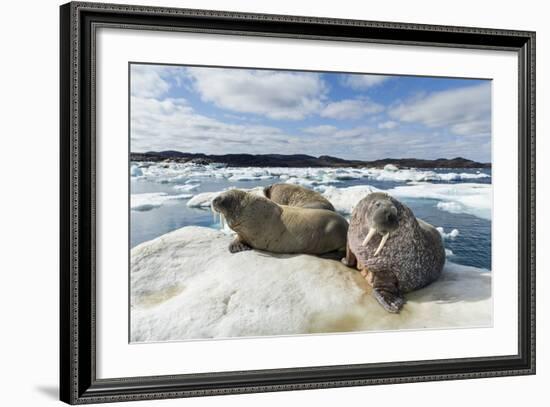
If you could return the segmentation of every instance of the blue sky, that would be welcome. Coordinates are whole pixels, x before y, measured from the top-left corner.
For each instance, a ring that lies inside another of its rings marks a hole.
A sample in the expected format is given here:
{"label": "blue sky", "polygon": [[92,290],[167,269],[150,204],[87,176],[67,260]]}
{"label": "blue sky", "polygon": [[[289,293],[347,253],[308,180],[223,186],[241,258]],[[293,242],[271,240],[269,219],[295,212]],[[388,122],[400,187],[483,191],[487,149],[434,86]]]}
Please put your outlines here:
{"label": "blue sky", "polygon": [[487,80],[291,71],[131,64],[131,151],[136,152],[171,150],[211,154],[244,153],[260,154],[264,153],[329,155],[350,159],[372,160],[382,158],[451,158],[459,156],[485,162],[491,161],[491,82]]}

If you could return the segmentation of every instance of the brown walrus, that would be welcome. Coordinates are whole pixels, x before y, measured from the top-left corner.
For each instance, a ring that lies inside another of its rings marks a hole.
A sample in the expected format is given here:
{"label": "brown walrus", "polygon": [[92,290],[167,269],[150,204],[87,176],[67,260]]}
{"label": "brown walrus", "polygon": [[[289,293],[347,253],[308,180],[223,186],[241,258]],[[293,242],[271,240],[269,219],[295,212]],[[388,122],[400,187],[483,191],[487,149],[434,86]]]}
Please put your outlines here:
{"label": "brown walrus", "polygon": [[238,234],[228,249],[233,253],[245,250],[256,249],[277,253],[299,253],[319,255],[345,249],[348,224],[345,218],[335,212],[323,209],[308,209],[277,204],[269,199],[237,189],[233,189],[222,193],[212,200],[212,208],[223,215],[229,227]]}
{"label": "brown walrus", "polygon": [[277,184],[273,184],[264,188],[264,193],[266,197],[279,204],[284,205],[307,208],[318,209],[324,209],[332,211],[336,211],[331,203],[319,193],[301,186],[293,184],[279,183]]}
{"label": "brown walrus", "polygon": [[423,287],[435,281],[441,273],[445,262],[445,251],[441,236],[433,226],[415,217],[409,208],[389,195],[377,192],[370,194],[359,202],[353,211],[348,232],[346,255],[342,262],[351,267],[356,267],[373,287],[373,295],[386,310],[393,313],[398,313],[404,304],[403,294]]}

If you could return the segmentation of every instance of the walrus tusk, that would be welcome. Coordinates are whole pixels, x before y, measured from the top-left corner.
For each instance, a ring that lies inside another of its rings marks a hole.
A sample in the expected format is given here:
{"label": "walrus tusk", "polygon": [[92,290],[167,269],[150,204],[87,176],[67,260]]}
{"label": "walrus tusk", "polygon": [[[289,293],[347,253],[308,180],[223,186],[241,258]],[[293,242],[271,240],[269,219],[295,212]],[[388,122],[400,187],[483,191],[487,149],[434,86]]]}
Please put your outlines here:
{"label": "walrus tusk", "polygon": [[374,252],[374,256],[377,256],[382,249],[386,242],[389,236],[389,232],[384,235],[383,236],[377,249],[375,253]]}
{"label": "walrus tusk", "polygon": [[371,228],[369,231],[362,244],[364,246],[366,246],[371,239],[376,233],[376,229],[375,228]]}
{"label": "walrus tusk", "polygon": [[215,209],[213,204],[213,200],[212,199],[210,206],[211,211],[213,215],[213,221],[214,223],[219,225],[221,230],[225,229],[226,220],[223,214],[224,213],[219,212]]}

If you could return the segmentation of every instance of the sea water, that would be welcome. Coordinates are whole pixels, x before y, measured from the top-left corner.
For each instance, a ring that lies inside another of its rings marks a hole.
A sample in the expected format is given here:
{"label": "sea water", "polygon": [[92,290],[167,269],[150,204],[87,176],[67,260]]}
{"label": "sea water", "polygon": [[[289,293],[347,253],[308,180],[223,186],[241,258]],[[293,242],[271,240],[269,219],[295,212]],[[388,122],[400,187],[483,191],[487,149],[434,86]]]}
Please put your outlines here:
{"label": "sea water", "polygon": [[[189,199],[197,194],[207,192],[218,192],[231,188],[249,189],[281,182],[289,182],[303,185],[321,192],[331,187],[344,191],[347,187],[364,186],[390,192],[397,187],[402,194],[398,199],[410,207],[416,216],[437,227],[444,229],[444,242],[449,260],[455,263],[491,270],[491,216],[481,216],[471,208],[467,210],[454,203],[455,198],[460,202],[458,194],[468,194],[480,188],[490,188],[491,174],[490,169],[428,169],[388,171],[375,169],[295,168],[231,168],[213,165],[208,166],[156,163],[132,163],[130,183],[131,198],[140,199],[143,205],[130,205],[130,248],[182,227],[192,225],[220,229],[219,224],[208,207],[188,207]],[[429,191],[431,186],[464,184],[455,195],[449,197],[451,205],[438,205],[447,201],[446,197],[422,197],[417,193],[408,195],[407,190],[421,185]],[[477,199],[480,207],[488,208],[492,207],[491,194],[486,194]],[[350,213],[342,213],[348,218]]]}

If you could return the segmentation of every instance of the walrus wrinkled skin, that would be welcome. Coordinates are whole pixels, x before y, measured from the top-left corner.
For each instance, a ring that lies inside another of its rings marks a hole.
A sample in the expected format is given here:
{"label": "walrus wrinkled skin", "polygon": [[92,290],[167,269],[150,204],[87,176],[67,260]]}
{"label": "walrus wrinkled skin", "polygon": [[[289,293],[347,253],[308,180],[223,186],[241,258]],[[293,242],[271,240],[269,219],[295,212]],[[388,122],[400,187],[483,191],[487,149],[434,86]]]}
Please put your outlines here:
{"label": "walrus wrinkled skin", "polygon": [[386,310],[393,313],[398,313],[405,303],[403,294],[423,287],[435,281],[441,274],[445,261],[445,251],[441,236],[433,226],[415,217],[409,208],[389,195],[382,193],[371,193],[357,204],[352,214],[348,234],[346,257],[341,261],[346,265],[357,268],[373,288],[373,295]]}
{"label": "walrus wrinkled skin", "polygon": [[279,183],[277,184],[273,184],[264,188],[264,193],[266,197],[279,204],[284,205],[315,209],[324,209],[332,211],[336,211],[331,203],[319,193],[301,186],[292,184]]}
{"label": "walrus wrinkled skin", "polygon": [[319,255],[339,250],[344,250],[346,243],[348,224],[344,217],[334,212],[322,209],[309,209],[280,205],[266,198],[240,190],[234,189],[218,195],[212,202],[212,208],[217,212],[223,214],[229,227],[237,233],[237,238],[229,245],[229,250],[234,253],[252,248],[277,253],[283,253],[294,254],[299,253]]}

